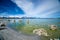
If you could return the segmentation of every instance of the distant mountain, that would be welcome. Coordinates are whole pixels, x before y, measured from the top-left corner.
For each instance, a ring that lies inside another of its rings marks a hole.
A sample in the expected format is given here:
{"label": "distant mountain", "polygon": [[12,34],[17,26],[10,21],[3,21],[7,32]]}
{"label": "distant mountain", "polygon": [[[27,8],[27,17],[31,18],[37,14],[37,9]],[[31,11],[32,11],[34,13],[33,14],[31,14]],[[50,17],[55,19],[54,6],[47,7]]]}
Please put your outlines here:
{"label": "distant mountain", "polygon": [[46,18],[34,17],[0,17],[0,19],[60,19],[60,18]]}
{"label": "distant mountain", "polygon": [[0,19],[39,19],[41,17],[0,17]]}

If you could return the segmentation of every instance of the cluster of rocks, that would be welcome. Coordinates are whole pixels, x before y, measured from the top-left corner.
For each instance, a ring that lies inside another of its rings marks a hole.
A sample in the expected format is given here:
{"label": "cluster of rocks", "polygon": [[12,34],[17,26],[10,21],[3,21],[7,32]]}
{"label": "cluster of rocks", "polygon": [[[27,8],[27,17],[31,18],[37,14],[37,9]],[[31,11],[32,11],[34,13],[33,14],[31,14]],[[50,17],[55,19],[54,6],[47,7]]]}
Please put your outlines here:
{"label": "cluster of rocks", "polygon": [[41,29],[37,29],[33,30],[33,34],[34,33],[40,36],[43,35],[44,36],[48,36],[47,31],[43,28],[39,28]]}
{"label": "cluster of rocks", "polygon": [[[49,32],[43,28],[35,29],[33,31],[33,33],[39,35],[42,40],[45,40],[46,39],[46,40],[59,40],[60,38],[58,37],[60,33],[59,32],[57,33],[58,30],[56,25],[51,25],[49,29]],[[54,34],[57,33],[58,35]],[[58,38],[55,38],[55,37],[58,37]],[[51,33],[50,33],[51,32]],[[51,34],[52,33],[52,34]],[[55,35],[56,35],[56,36]]]}

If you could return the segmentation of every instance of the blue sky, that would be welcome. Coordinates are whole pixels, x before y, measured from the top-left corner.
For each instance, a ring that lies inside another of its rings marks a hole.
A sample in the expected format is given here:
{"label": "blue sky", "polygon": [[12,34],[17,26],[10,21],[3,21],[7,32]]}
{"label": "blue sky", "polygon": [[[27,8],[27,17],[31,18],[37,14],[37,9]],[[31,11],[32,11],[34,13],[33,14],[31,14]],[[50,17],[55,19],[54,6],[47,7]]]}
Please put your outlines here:
{"label": "blue sky", "polygon": [[35,17],[48,18],[56,18],[60,17],[60,0],[0,0],[0,16],[4,16],[9,17],[7,16],[14,17],[20,17],[24,16],[31,17]]}

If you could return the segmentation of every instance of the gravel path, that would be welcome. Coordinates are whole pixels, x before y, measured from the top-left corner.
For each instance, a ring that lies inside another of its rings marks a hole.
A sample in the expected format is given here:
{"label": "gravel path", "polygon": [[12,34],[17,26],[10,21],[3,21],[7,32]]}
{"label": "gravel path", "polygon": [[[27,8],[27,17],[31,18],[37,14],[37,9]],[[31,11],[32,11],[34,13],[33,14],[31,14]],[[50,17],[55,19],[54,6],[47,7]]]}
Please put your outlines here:
{"label": "gravel path", "polygon": [[40,36],[34,35],[27,35],[20,33],[22,32],[17,32],[10,28],[8,28],[0,31],[0,36],[1,34],[4,38],[4,40],[40,40],[39,37]]}

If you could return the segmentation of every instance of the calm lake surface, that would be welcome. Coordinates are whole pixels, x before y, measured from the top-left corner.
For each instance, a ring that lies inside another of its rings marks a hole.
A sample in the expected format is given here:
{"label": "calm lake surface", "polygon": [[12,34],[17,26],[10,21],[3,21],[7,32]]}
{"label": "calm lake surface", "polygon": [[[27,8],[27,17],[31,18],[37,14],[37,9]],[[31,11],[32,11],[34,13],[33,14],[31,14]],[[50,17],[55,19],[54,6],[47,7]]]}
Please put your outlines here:
{"label": "calm lake surface", "polygon": [[[56,25],[58,28],[60,32],[60,19],[0,19],[0,23],[6,23],[7,27],[8,27],[18,32],[21,32],[25,34],[30,34],[28,35],[33,34],[34,27],[35,28],[42,28],[42,27],[47,29],[52,25]],[[53,34],[54,35],[50,37],[56,37],[54,36],[59,37],[56,35],[60,35],[60,34],[57,33],[57,32]],[[49,30],[49,32],[50,32],[50,31]],[[47,38],[46,37],[46,39],[47,39]]]}
{"label": "calm lake surface", "polygon": [[21,27],[29,25],[30,26],[35,26],[40,27],[38,26],[45,27],[49,27],[51,25],[55,25],[60,28],[60,19],[0,19],[0,22],[6,21],[8,27],[13,28],[11,29],[16,29],[18,26]]}

